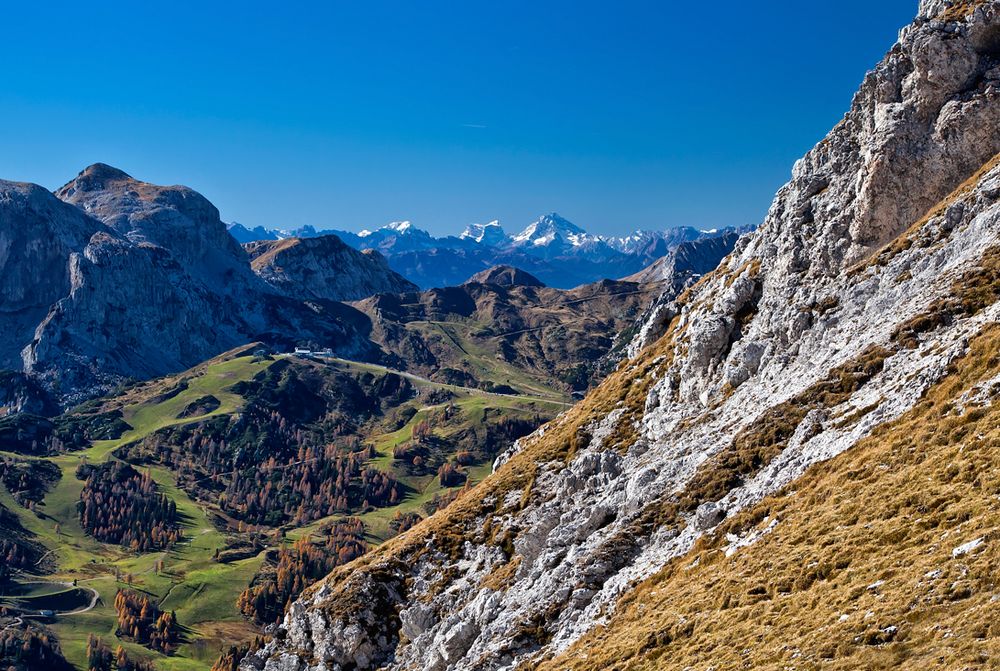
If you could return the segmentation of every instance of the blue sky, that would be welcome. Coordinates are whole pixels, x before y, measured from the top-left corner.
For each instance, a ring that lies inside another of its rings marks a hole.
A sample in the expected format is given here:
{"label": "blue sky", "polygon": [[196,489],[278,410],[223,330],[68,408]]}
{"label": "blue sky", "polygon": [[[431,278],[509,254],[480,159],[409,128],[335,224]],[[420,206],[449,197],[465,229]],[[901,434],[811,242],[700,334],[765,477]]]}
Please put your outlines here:
{"label": "blue sky", "polygon": [[211,198],[226,219],[263,226],[362,229],[405,218],[437,234],[456,233],[468,222],[500,218],[509,232],[518,230],[539,214],[555,210],[595,234],[687,224],[705,227],[758,223],[796,160],[840,120],[865,72],[877,62],[916,12],[917,0],[855,0],[686,3],[581,0],[470,2],[368,0],[364,2],[22,3],[4,7],[3,77],[0,81],[0,177],[58,187],[91,162],[105,161],[149,182],[187,184]]}

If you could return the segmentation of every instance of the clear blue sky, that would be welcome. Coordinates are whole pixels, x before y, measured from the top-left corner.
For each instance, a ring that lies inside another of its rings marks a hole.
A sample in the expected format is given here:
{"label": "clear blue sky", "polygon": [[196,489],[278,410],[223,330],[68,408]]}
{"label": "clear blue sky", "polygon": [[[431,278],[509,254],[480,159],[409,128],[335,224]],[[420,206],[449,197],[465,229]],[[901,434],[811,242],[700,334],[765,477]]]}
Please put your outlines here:
{"label": "clear blue sky", "polygon": [[596,234],[686,224],[704,227],[758,222],[797,159],[841,118],[865,72],[877,62],[916,12],[918,0],[730,1],[712,3],[622,0],[387,1],[102,3],[66,2],[5,4],[0,95],[0,176],[56,188],[92,162],[107,162],[150,182],[188,184],[213,200],[226,220],[281,228],[302,225],[355,230],[405,218],[437,234],[457,232],[468,222],[500,218],[510,232],[553,209]]}

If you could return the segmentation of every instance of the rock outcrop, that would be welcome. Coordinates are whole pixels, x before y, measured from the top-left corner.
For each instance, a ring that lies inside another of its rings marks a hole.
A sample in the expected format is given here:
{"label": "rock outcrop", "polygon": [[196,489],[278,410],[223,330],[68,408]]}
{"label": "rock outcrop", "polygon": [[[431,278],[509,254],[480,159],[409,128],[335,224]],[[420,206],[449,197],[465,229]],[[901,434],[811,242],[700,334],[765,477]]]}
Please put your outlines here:
{"label": "rock outcrop", "polygon": [[70,292],[71,274],[67,261],[72,253],[83,249],[92,235],[106,230],[102,224],[54,198],[50,192],[36,185],[0,181],[0,323],[0,368],[21,369],[21,351],[32,339],[36,327],[45,317],[51,305]]}
{"label": "rock outcrop", "polygon": [[471,276],[464,284],[491,284],[501,286],[523,286],[544,287],[545,285],[531,274],[514,267],[505,265],[499,265],[487,269]]}
{"label": "rock outcrop", "polygon": [[[780,665],[895,667],[910,659],[959,668],[987,663],[989,635],[960,622],[989,622],[990,592],[920,592],[933,573],[894,584],[893,598],[868,600],[870,616],[853,606],[920,557],[964,562],[954,570],[953,591],[968,581],[995,592],[987,576],[998,555],[988,506],[940,513],[964,491],[984,502],[996,492],[975,475],[997,469],[995,433],[979,420],[995,418],[1000,363],[990,353],[1000,317],[1000,1],[923,1],[917,18],[864,81],[846,117],[796,165],[759,229],[741,239],[720,267],[651,314],[635,354],[580,403],[498,458],[493,475],[439,514],[328,577],[291,608],[276,639],[242,661],[242,669],[509,669],[540,664],[555,668],[686,667]],[[813,487],[856,450],[871,450],[913,417],[950,422],[926,442],[903,444],[898,453],[842,470],[842,484],[869,486],[861,509],[823,520],[812,536],[784,526],[774,496],[805,526],[811,507],[840,504],[838,493]],[[925,498],[920,490],[939,481],[906,471],[920,485],[896,498],[877,521],[905,516],[899,533],[868,519],[863,508],[883,505],[878,486],[926,452],[949,449],[939,473],[948,493]],[[866,587],[845,587],[870,576],[849,541],[876,534],[879,551],[892,557]],[[770,567],[787,559],[774,549],[796,538],[795,578],[770,585]],[[738,650],[712,634],[723,619],[734,629],[756,626]],[[821,614],[818,625],[779,626],[789,607]],[[961,478],[956,443],[986,460]],[[930,522],[927,546],[902,543],[906,529]],[[968,611],[956,620],[947,603],[970,598]],[[697,591],[697,618],[678,610]],[[898,601],[897,620],[882,620],[880,613]],[[762,562],[753,570],[740,558],[753,554]],[[972,559],[954,553],[975,541]],[[940,630],[934,622],[945,615],[955,627]],[[689,573],[713,582],[687,583]]]}
{"label": "rock outcrop", "polygon": [[358,251],[343,243],[335,234],[309,238],[291,238],[282,240],[251,242],[244,246],[251,259],[251,266],[256,274],[282,294],[303,300],[322,299],[337,301],[349,301],[361,299],[381,293],[400,293],[418,290],[417,286],[389,268],[385,258],[376,250]]}
{"label": "rock outcrop", "polygon": [[0,182],[0,267],[3,273],[0,331],[5,336],[0,351],[0,368],[21,370],[65,404],[110,391],[129,379],[145,379],[178,371],[246,342],[260,340],[282,348],[307,339],[356,355],[367,355],[371,348],[364,336],[368,321],[359,313],[339,303],[318,300],[309,304],[280,294],[253,273],[244,250],[229,235],[216,210],[204,197],[185,187],[162,187],[138,181],[109,166],[94,164],[57,192],[59,197],[35,185]]}

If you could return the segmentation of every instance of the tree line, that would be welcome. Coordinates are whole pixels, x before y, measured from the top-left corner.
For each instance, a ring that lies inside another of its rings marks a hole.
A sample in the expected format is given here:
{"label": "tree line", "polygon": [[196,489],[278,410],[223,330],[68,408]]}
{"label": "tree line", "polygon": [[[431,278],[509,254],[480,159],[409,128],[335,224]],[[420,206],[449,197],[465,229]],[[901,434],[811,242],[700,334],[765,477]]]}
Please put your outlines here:
{"label": "tree line", "polygon": [[45,631],[37,629],[33,626],[11,626],[0,630],[0,667],[7,671],[33,671],[37,670],[54,671],[72,671],[73,667],[65,660],[56,640]]}
{"label": "tree line", "polygon": [[77,470],[77,478],[85,480],[78,507],[80,522],[86,532],[101,542],[120,544],[140,552],[155,550],[171,546],[181,539],[181,532],[175,503],[157,490],[156,484],[148,472],[140,473],[130,465],[118,460],[97,466],[82,464]]}
{"label": "tree line", "polygon": [[180,642],[181,630],[173,611],[165,612],[160,610],[157,603],[151,600],[147,595],[131,590],[120,589],[115,596],[114,605],[117,615],[117,626],[116,635],[129,639],[165,654],[172,654]]}

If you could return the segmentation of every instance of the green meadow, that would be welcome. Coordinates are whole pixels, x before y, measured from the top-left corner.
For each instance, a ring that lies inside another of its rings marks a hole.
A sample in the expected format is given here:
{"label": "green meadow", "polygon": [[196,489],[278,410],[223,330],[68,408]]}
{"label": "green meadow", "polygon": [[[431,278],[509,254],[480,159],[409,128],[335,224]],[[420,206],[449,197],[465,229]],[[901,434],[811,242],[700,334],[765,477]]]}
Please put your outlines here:
{"label": "green meadow", "polygon": [[[80,524],[77,509],[84,483],[75,476],[82,463],[99,464],[116,458],[116,451],[159,430],[220,415],[238,414],[246,402],[232,387],[242,381],[249,381],[278,359],[257,360],[250,356],[222,356],[180,375],[140,386],[111,401],[120,404],[124,419],[132,428],[115,440],[94,441],[87,449],[46,458],[60,468],[61,477],[34,512],[18,505],[8,491],[0,485],[0,503],[17,514],[21,523],[47,550],[58,569],[47,579],[96,590],[100,598],[91,610],[58,616],[52,627],[69,662],[86,669],[86,645],[89,634],[98,635],[113,648],[122,644],[131,656],[155,660],[157,668],[172,671],[206,671],[224,647],[252,637],[256,630],[237,612],[236,600],[263,564],[266,550],[253,557],[228,563],[214,561],[215,551],[227,545],[226,534],[213,523],[213,506],[194,500],[177,486],[174,474],[163,466],[138,466],[150,472],[160,491],[176,503],[183,530],[183,540],[168,551],[138,554],[120,546],[101,543],[86,534]],[[434,475],[412,476],[393,465],[393,447],[412,439],[414,427],[447,404],[423,405],[419,396],[408,402],[416,412],[401,428],[384,434],[376,426],[362,438],[375,447],[374,467],[391,472],[406,488],[406,496],[396,505],[360,514],[370,543],[377,544],[392,536],[389,524],[397,512],[416,512],[426,517],[426,504],[445,490]],[[441,438],[484,420],[487,411],[501,411],[509,415],[552,416],[568,405],[560,393],[518,379],[535,397],[504,396],[436,383],[408,375],[416,389],[447,389],[458,415],[445,426],[432,429]],[[113,601],[118,588],[130,587],[148,594],[165,610],[173,610],[186,632],[185,642],[168,657],[117,637]],[[385,373],[388,369],[370,364],[333,360],[302,365],[329,365],[356,372]],[[288,531],[285,543],[313,533],[338,517],[330,517]],[[220,403],[213,411],[196,416],[184,416],[194,401],[213,395]],[[491,463],[480,463],[466,468],[470,486],[489,475]],[[4,453],[19,459],[32,458]]]}

